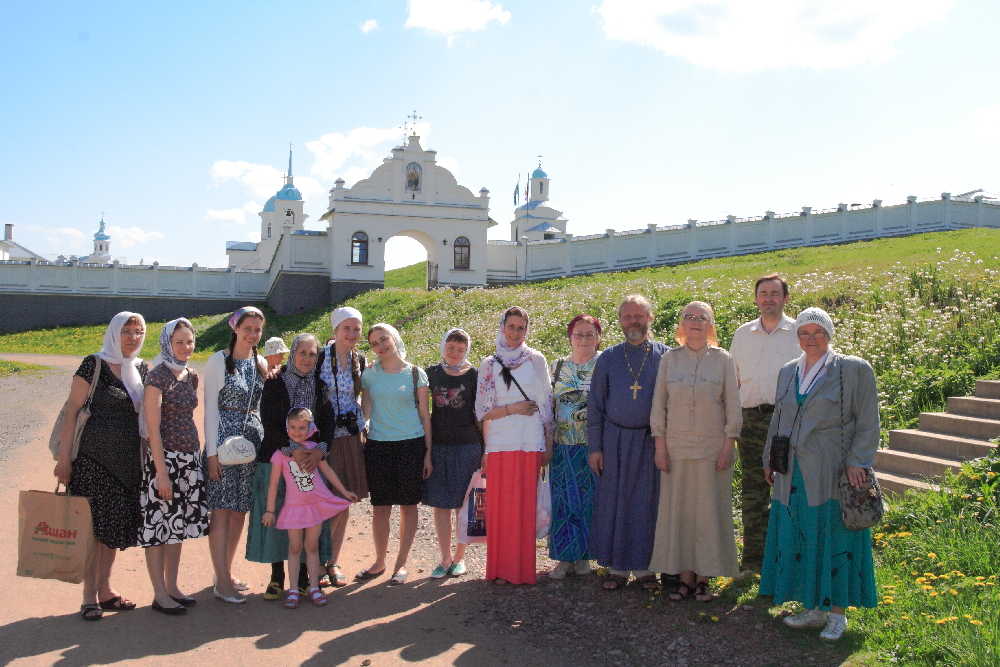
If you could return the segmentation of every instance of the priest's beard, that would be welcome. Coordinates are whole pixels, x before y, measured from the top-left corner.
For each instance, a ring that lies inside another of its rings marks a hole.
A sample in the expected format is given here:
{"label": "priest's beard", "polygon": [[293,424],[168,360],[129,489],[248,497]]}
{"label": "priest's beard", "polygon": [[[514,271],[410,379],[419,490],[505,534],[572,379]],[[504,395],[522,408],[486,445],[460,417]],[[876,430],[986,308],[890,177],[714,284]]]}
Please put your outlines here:
{"label": "priest's beard", "polygon": [[628,326],[624,332],[627,341],[633,344],[639,344],[646,338],[648,331],[648,324],[641,324],[635,323]]}

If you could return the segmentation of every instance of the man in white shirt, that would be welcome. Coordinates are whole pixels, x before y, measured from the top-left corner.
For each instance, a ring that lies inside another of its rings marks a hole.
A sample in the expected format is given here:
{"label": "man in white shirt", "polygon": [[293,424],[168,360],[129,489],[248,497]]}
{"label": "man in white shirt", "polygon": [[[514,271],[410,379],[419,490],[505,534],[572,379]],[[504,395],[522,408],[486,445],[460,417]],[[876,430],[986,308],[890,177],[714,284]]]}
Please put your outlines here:
{"label": "man in white shirt", "polygon": [[755,301],[761,316],[757,319],[742,325],[734,334],[730,350],[737,366],[737,377],[743,413],[743,425],[739,441],[742,488],[743,548],[743,570],[760,572],[767,532],[771,496],[770,489],[764,478],[762,459],[766,436],[774,410],[778,373],[785,363],[800,356],[801,352],[796,335],[795,320],[785,315],[783,309],[788,300],[788,284],[779,274],[770,274],[757,280],[755,286]]}

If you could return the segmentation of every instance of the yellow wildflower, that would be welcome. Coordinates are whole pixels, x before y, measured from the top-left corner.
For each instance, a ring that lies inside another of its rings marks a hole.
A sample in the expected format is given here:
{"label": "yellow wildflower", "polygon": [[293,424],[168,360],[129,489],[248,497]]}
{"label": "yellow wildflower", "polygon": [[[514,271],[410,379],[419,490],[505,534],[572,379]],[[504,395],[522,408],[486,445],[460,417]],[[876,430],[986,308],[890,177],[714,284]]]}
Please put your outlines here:
{"label": "yellow wildflower", "polygon": [[969,499],[971,496],[969,494],[965,494],[960,497],[963,499]]}
{"label": "yellow wildflower", "polygon": [[927,557],[933,560],[937,558],[936,554],[932,552],[931,552],[927,554]]}
{"label": "yellow wildflower", "polygon": [[874,536],[876,540],[880,540],[884,537],[884,533],[878,533]]}
{"label": "yellow wildflower", "polygon": [[917,576],[919,573],[916,571],[911,571],[911,575],[913,576]]}
{"label": "yellow wildflower", "polygon": [[928,595],[930,595],[930,597],[937,597],[938,595],[938,593],[936,592],[932,592]]}
{"label": "yellow wildflower", "polygon": [[922,584],[923,584],[927,581],[927,577],[918,577],[915,581],[915,583]]}
{"label": "yellow wildflower", "polygon": [[719,621],[719,617],[715,616],[712,616],[711,619],[713,622],[717,622]]}
{"label": "yellow wildflower", "polygon": [[926,592],[927,591],[933,590],[933,587],[929,585],[924,585],[923,588]]}
{"label": "yellow wildflower", "polygon": [[967,614],[966,614],[963,616],[967,619],[971,619],[972,618],[971,615]]}
{"label": "yellow wildflower", "polygon": [[950,589],[949,591],[953,596],[957,596],[958,594],[957,590],[953,589]]}
{"label": "yellow wildflower", "polygon": [[974,579],[976,579],[976,581],[983,581],[987,578],[983,576],[978,576]]}
{"label": "yellow wildflower", "polygon": [[977,619],[974,619],[970,620],[970,622],[971,624],[976,625],[978,626],[983,625],[982,621],[976,620]]}

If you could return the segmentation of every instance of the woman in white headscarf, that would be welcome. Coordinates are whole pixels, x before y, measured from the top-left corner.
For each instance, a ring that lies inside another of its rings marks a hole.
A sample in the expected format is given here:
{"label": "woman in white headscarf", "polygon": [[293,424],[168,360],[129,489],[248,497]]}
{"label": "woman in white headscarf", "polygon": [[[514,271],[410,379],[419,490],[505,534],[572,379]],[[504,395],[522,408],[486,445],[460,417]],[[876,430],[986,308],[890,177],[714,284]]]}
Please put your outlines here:
{"label": "woman in white headscarf", "polygon": [[406,349],[397,330],[390,325],[382,323],[373,326],[368,333],[368,341],[378,360],[362,374],[362,410],[369,423],[369,435],[364,453],[366,471],[373,509],[372,523],[375,546],[375,562],[354,577],[360,582],[384,574],[392,505],[400,505],[400,545],[390,584],[404,584],[409,576],[405,566],[417,527],[417,505],[421,500],[424,480],[431,474],[431,427],[428,403],[428,379],[423,369],[405,362]]}
{"label": "woman in white headscarf", "polygon": [[434,444],[432,448],[432,474],[424,482],[423,504],[434,508],[435,525],[442,559],[430,576],[435,579],[466,574],[464,556],[466,544],[458,543],[453,554],[451,550],[452,514],[458,522],[468,487],[474,474],[479,468],[484,451],[483,440],[474,409],[477,379],[477,369],[467,361],[470,345],[470,336],[463,329],[454,328],[447,331],[441,341],[441,362],[426,369],[433,406],[431,425]]}
{"label": "woman in white headscarf", "polygon": [[[147,437],[143,412],[144,381],[148,368],[138,357],[144,341],[145,321],[140,314],[125,311],[115,315],[107,329],[101,351],[85,358],[74,375],[60,439],[59,458],[53,474],[75,495],[87,497],[90,501],[94,532],[98,545],[84,579],[82,613],[83,620],[98,621],[104,610],[132,610],[136,604],[124,598],[111,587],[110,576],[116,552],[136,545],[142,522],[140,504],[142,438]],[[77,417],[86,402],[92,381],[97,383],[90,404],[91,415],[81,435],[78,453],[71,451]]]}
{"label": "woman in white headscarf", "polygon": [[529,322],[528,312],[516,306],[507,309],[502,315],[494,354],[484,360],[479,367],[476,403],[476,416],[486,423],[485,469],[488,478],[486,512],[487,534],[487,580],[517,584],[536,583],[536,497],[540,468],[552,459],[553,405],[548,367],[544,355],[526,345]]}
{"label": "woman in white headscarf", "polygon": [[184,317],[167,322],[160,334],[160,353],[153,361],[153,368],[145,378],[145,411],[149,434],[149,450],[144,469],[141,503],[143,520],[138,543],[144,548],[147,568],[154,591],[153,609],[168,615],[182,614],[197,601],[178,590],[177,579],[183,540],[203,537],[208,531],[208,510],[205,502],[200,440],[193,414],[198,404],[197,390],[200,377],[187,365],[196,346],[193,325]]}

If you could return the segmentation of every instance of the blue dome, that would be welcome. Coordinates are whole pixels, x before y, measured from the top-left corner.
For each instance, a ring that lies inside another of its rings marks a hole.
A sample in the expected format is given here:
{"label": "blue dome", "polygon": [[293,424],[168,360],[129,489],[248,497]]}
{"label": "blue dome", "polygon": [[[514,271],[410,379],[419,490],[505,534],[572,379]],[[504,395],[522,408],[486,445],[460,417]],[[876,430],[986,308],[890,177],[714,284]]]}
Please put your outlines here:
{"label": "blue dome", "polygon": [[290,184],[286,184],[276,193],[276,198],[280,200],[290,200],[301,201],[302,197],[299,190]]}
{"label": "blue dome", "polygon": [[548,178],[547,173],[540,168],[542,167],[538,167],[532,172],[531,177],[534,178]]}
{"label": "blue dome", "polygon": [[94,240],[110,240],[110,236],[105,233],[105,223],[102,218],[100,223],[99,230],[94,235]]}
{"label": "blue dome", "polygon": [[276,199],[276,196],[271,196],[273,197],[269,198],[265,204],[262,212],[271,212],[275,211],[274,203]]}

